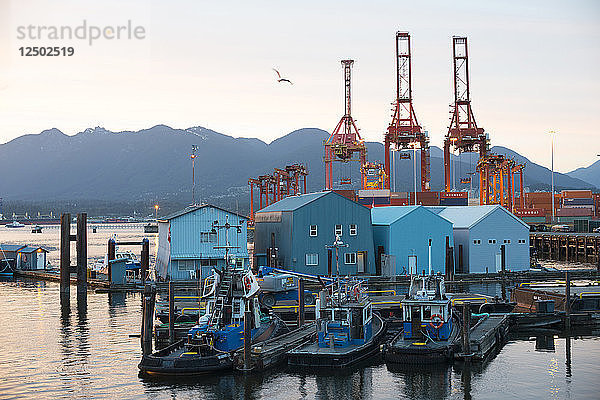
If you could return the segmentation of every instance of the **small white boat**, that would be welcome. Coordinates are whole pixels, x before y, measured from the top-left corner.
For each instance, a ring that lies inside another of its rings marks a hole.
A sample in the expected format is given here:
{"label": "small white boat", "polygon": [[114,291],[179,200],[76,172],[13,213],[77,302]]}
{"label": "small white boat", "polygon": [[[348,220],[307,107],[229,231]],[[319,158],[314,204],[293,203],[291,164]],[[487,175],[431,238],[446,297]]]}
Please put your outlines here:
{"label": "small white boat", "polygon": [[14,222],[4,225],[8,228],[20,228],[25,227],[25,225],[17,221],[12,221]]}

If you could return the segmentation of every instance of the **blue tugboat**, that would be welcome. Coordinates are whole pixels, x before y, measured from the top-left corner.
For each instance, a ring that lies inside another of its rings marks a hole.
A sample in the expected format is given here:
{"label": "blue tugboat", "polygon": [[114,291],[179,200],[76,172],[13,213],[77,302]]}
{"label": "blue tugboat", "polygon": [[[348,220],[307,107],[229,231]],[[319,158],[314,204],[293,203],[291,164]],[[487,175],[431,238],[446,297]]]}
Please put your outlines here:
{"label": "blue tugboat", "polygon": [[[379,352],[379,343],[385,332],[385,325],[382,319],[372,311],[372,303],[363,288],[360,281],[347,281],[342,285],[338,275],[335,289],[331,287],[329,291],[321,291],[315,305],[317,341],[303,345],[288,352],[288,365],[294,367],[338,369],[348,368],[371,357]],[[336,248],[336,261],[339,247],[345,247],[338,236],[332,248]]]}
{"label": "blue tugboat", "polygon": [[[199,320],[198,324],[189,330],[187,339],[183,339],[159,351],[149,355],[144,355],[138,367],[143,374],[154,376],[181,376],[198,375],[233,369],[234,362],[244,344],[244,323],[250,323],[252,344],[272,338],[286,328],[282,321],[261,316],[260,307],[256,294],[260,290],[255,275],[248,269],[237,267],[229,261],[228,251],[230,247],[227,239],[226,254],[227,266],[221,270],[214,269],[213,275],[206,280],[202,297],[206,302],[206,312]],[[251,318],[245,321],[244,316],[246,311],[250,311]],[[226,228],[235,226],[225,223]]]}
{"label": "blue tugboat", "polygon": [[446,297],[443,277],[438,275],[412,276],[408,297],[402,301],[403,317],[403,330],[384,346],[384,358],[387,363],[435,363],[452,358],[454,352],[458,345],[457,341],[460,329],[457,322],[453,317],[450,299]]}

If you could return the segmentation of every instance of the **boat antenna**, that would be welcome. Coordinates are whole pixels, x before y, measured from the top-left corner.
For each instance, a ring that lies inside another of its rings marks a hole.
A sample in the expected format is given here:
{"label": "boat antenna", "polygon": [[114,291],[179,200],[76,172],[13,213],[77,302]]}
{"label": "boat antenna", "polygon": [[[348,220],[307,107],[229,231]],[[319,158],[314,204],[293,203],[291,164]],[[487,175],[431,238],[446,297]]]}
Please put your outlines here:
{"label": "boat antenna", "polygon": [[336,264],[336,277],[338,297],[338,305],[342,304],[341,303],[341,285],[340,281],[339,260],[339,247],[349,247],[349,244],[344,244],[341,239],[339,234],[336,234],[335,242],[331,245],[326,245],[327,249],[335,248]]}
{"label": "boat antenna", "polygon": [[428,244],[428,272],[430,276],[432,273],[432,239],[429,239]]}
{"label": "boat antenna", "polygon": [[229,268],[229,249],[239,248],[239,246],[231,246],[229,242],[229,238],[228,233],[230,228],[236,228],[239,235],[241,232],[241,224],[236,225],[230,224],[228,221],[229,216],[226,214],[226,221],[224,225],[219,225],[219,221],[215,220],[212,225],[211,233],[216,233],[216,229],[225,229],[225,246],[214,246],[214,249],[225,249],[225,258],[226,268]]}

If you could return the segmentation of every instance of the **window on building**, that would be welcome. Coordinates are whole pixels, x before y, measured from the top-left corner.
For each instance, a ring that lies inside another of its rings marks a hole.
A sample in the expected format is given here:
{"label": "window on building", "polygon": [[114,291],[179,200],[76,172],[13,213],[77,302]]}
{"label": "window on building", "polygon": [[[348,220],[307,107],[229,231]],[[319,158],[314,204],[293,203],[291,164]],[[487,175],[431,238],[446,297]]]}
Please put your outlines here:
{"label": "window on building", "polygon": [[481,244],[481,240],[479,239],[474,239],[473,242],[474,245],[479,245]]}
{"label": "window on building", "polygon": [[313,266],[319,265],[318,264],[318,254],[316,253],[307,253],[306,256],[306,265]]}
{"label": "window on building", "polygon": [[509,239],[504,239],[503,242],[505,244],[510,244],[511,242],[511,240]]}
{"label": "window on building", "polygon": [[356,253],[345,253],[345,264],[356,264]]}
{"label": "window on building", "polygon": [[496,239],[489,239],[488,242],[490,244],[496,244]]}
{"label": "window on building", "polygon": [[519,239],[518,242],[520,244],[525,244],[526,242],[526,240],[524,239]]}
{"label": "window on building", "polygon": [[349,235],[352,236],[356,236],[357,234],[357,225],[355,224],[350,224],[349,229]]}
{"label": "window on building", "polygon": [[342,233],[342,225],[335,225],[335,235],[340,235],[341,237]]}
{"label": "window on building", "polygon": [[192,271],[196,269],[194,260],[179,260],[178,263],[178,270],[183,271]]}
{"label": "window on building", "polygon": [[200,235],[200,242],[203,243],[216,243],[217,241],[217,233],[215,232],[201,232]]}
{"label": "window on building", "polygon": [[318,229],[317,225],[310,225],[309,232],[309,236],[314,237],[316,237],[318,234]]}

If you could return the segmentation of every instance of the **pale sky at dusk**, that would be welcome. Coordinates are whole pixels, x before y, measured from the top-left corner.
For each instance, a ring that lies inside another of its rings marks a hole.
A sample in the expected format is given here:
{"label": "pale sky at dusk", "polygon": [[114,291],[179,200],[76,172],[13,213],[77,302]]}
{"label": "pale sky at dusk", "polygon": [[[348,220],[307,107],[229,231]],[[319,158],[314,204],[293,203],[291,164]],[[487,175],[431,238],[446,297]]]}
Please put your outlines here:
{"label": "pale sky at dusk", "polygon": [[[222,1],[74,0],[68,1],[0,0],[0,144],[17,137],[55,127],[70,135],[90,127],[101,126],[114,131],[142,129],[163,123],[179,129],[200,125],[231,136],[256,137],[268,142],[298,128],[316,127],[331,131],[343,113],[343,86],[340,59],[353,58],[353,114],[365,140],[382,142],[395,92],[394,36],[397,29],[412,33],[414,107],[420,123],[429,131],[432,145],[441,146],[449,121],[448,106],[452,99],[451,36],[466,35],[469,41],[472,104],[477,122],[490,134],[492,145],[508,146],[542,165],[550,166],[550,130],[557,130],[555,166],[562,173],[595,162],[600,151],[600,78],[600,1],[404,1],[338,2]],[[131,24],[144,27],[145,39],[99,39],[90,46],[86,40],[17,39],[17,27],[31,25],[76,27],[84,21],[99,27]],[[19,46],[48,46],[74,46],[73,57],[20,57]],[[277,84],[273,66],[294,82],[293,86]]]}

